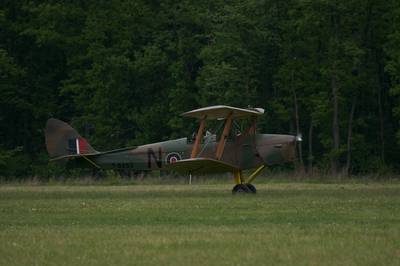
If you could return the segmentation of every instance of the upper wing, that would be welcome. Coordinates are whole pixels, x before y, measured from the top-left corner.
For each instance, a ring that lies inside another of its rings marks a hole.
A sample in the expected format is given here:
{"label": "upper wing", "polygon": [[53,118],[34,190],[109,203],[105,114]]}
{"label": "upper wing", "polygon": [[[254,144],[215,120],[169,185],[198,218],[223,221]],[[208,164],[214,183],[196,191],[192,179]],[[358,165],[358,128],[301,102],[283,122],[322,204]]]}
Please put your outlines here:
{"label": "upper wing", "polygon": [[182,173],[199,173],[203,174],[210,173],[216,173],[229,172],[238,171],[239,167],[220,161],[208,158],[193,158],[191,159],[181,160],[171,164],[165,166],[165,168],[169,170],[173,170]]}
{"label": "upper wing", "polygon": [[207,115],[207,119],[215,119],[226,118],[231,112],[233,118],[244,118],[258,115],[262,115],[264,113],[264,109],[260,108],[253,108],[245,109],[222,105],[216,105],[218,106],[213,106],[202,108],[197,109],[187,112],[183,113],[182,116],[198,118],[201,118]]}

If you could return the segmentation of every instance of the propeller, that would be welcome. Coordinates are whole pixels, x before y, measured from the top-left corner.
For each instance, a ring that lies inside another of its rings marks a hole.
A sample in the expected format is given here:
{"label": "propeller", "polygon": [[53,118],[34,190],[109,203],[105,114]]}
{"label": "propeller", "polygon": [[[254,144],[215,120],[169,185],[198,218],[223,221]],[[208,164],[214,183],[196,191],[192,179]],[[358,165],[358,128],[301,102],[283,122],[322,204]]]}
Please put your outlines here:
{"label": "propeller", "polygon": [[298,142],[302,142],[303,141],[302,136],[301,132],[300,134],[299,132],[296,137],[296,141]]}

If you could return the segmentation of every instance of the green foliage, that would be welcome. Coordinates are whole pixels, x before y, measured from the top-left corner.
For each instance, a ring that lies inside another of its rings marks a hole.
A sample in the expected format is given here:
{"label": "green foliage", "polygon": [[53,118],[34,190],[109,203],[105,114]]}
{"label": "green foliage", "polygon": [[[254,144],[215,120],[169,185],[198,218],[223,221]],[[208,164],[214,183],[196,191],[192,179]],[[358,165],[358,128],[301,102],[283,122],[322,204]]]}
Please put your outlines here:
{"label": "green foliage", "polygon": [[21,146],[11,150],[0,149],[0,178],[6,180],[14,178],[20,178],[30,172],[31,160],[27,154],[23,153]]}
{"label": "green foliage", "polygon": [[[180,113],[199,107],[216,104],[228,104],[241,107],[251,106],[265,108],[266,114],[259,121],[260,132],[297,134],[297,130],[303,133],[303,159],[314,158],[313,164],[328,170],[331,160],[336,158],[341,168],[345,167],[347,158],[351,152],[350,172],[357,174],[388,169],[399,170],[400,130],[400,8],[397,0],[379,2],[354,0],[344,2],[332,0],[303,1],[299,0],[281,1],[221,1],[128,1],[112,0],[107,1],[6,1],[0,5],[0,137],[2,176],[39,176],[47,178],[64,173],[75,174],[63,168],[54,168],[47,163],[43,134],[43,127],[47,118],[56,117],[71,123],[99,150],[139,144],[190,135],[196,128],[195,122],[178,117]],[[339,149],[333,149],[332,119],[333,115],[332,86],[333,79],[337,82],[339,132],[340,138]],[[349,126],[352,132],[351,145],[348,146]],[[23,147],[18,153],[9,153],[17,147]],[[353,105],[355,110],[352,121],[350,116]]]}
{"label": "green foliage", "polygon": [[393,99],[393,114],[397,121],[397,140],[400,144],[400,51],[399,47],[400,43],[400,21],[399,17],[400,13],[400,6],[398,3],[392,5],[392,12],[387,15],[387,17],[391,23],[390,22],[391,32],[387,35],[388,40],[385,46],[385,50],[389,58],[385,67],[385,70],[389,75],[391,79],[391,86],[389,92]]}

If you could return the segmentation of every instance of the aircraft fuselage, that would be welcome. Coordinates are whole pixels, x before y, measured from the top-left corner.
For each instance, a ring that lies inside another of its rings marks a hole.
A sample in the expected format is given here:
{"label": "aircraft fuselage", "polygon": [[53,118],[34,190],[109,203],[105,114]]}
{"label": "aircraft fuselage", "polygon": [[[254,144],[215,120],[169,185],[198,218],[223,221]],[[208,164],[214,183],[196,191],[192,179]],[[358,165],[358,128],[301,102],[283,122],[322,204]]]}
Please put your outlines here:
{"label": "aircraft fuselage", "polygon": [[[257,167],[261,165],[270,165],[293,161],[295,158],[295,146],[296,140],[295,136],[289,135],[263,134],[258,134],[254,135],[242,135],[236,136],[232,139],[228,139],[225,145],[221,161],[238,166],[242,169],[249,169]],[[100,155],[93,159],[95,163],[103,168],[122,169],[138,171],[161,170],[167,165],[182,160],[190,158],[193,145],[186,137],[178,139],[155,143],[139,146],[133,149],[124,150],[107,154]],[[214,158],[217,149],[218,141],[213,134],[204,138],[200,146],[198,157]]]}

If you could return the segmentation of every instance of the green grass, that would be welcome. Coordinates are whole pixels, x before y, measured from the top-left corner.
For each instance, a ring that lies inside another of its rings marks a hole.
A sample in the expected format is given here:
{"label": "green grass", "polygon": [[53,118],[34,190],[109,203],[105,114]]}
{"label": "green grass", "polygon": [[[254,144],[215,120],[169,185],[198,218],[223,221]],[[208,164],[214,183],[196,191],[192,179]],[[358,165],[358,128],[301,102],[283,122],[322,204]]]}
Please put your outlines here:
{"label": "green grass", "polygon": [[400,183],[346,184],[270,183],[257,185],[258,195],[244,195],[232,196],[230,192],[232,185],[225,184],[199,185],[70,186],[0,186],[0,265],[215,265],[398,265],[400,260]]}

